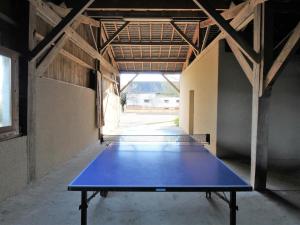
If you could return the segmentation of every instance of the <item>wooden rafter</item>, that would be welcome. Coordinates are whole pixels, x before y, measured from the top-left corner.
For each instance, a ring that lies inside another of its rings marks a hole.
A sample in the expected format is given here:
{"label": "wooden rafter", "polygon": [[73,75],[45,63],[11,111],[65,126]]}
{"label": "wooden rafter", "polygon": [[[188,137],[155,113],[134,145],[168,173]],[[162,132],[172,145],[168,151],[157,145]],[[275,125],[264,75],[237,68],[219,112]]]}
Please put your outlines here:
{"label": "wooden rafter", "polygon": [[287,63],[289,58],[292,54],[295,49],[299,46],[300,42],[300,22],[298,22],[298,23],[291,35],[278,56],[267,74],[264,84],[264,88],[267,88],[272,85],[282,69],[283,69],[285,64]]}
{"label": "wooden rafter", "polygon": [[203,1],[193,0],[195,4],[205,12],[220,28],[224,32],[229,36],[238,47],[250,60],[254,62],[259,63],[260,59],[260,54],[259,54],[255,51],[253,49],[236,31],[220,14],[207,3],[207,0],[206,1],[202,0]]}
{"label": "wooden rafter", "polygon": [[197,52],[199,52],[199,50],[195,44],[190,40],[189,39],[184,32],[183,33],[177,25],[176,25],[174,21],[171,21],[170,23],[176,31],[182,38],[184,40]]}
{"label": "wooden rafter", "polygon": [[[85,0],[83,1],[79,1],[73,9],[61,20],[55,26],[49,33],[30,53],[30,59],[31,61],[37,59],[44,51],[46,49],[62,35],[76,18],[95,0]],[[32,1],[36,1],[34,0],[29,0]]]}

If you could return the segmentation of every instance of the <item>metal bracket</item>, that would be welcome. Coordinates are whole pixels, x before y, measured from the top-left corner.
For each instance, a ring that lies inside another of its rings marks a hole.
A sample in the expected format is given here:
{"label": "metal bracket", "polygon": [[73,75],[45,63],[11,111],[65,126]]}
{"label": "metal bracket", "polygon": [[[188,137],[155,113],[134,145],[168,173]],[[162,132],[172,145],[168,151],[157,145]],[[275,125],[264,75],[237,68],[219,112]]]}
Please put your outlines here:
{"label": "metal bracket", "polygon": [[93,193],[90,197],[88,197],[86,202],[82,204],[80,204],[79,209],[80,211],[84,206],[84,208],[88,208],[88,203],[100,192],[98,191],[94,192]]}

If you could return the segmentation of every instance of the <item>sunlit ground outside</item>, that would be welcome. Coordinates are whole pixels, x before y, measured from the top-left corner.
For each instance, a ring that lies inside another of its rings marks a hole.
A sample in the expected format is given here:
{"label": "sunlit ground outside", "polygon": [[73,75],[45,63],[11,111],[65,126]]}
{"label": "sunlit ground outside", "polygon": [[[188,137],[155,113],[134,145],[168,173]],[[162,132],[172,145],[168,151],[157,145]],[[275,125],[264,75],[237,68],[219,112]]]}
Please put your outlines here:
{"label": "sunlit ground outside", "polygon": [[[160,74],[140,74],[122,92],[121,97],[126,98],[124,105],[124,110],[120,116],[120,122],[118,128],[105,134],[112,135],[178,135],[183,134],[182,130],[179,127],[179,94],[165,78]],[[127,85],[136,74],[121,74],[121,89]],[[179,88],[180,74],[165,75],[173,84]]]}

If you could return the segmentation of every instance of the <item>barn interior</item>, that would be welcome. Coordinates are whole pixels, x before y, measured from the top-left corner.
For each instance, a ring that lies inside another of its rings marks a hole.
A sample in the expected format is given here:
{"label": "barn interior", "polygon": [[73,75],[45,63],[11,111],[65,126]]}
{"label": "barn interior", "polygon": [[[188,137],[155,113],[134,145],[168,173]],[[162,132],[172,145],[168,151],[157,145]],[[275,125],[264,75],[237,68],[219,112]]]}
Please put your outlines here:
{"label": "barn interior", "polygon": [[[122,111],[121,94],[142,72],[154,76],[159,72],[179,94],[180,101],[179,116],[179,133],[173,139],[204,138],[204,146],[253,187],[253,192],[238,193],[239,207],[236,224],[299,224],[300,218],[300,53],[300,3],[296,0],[219,0],[153,1],[47,0],[1,0],[0,5],[0,199],[0,225],[25,225],[80,224],[80,214],[78,210],[80,193],[66,191],[68,184],[94,158],[106,147],[107,141],[123,138],[127,133],[112,137],[103,131],[118,129]],[[148,193],[115,192],[104,199],[97,198],[89,204],[88,224],[224,224],[228,220],[227,205],[216,199],[208,202],[203,193],[192,192]],[[120,87],[120,77],[122,73],[136,74],[125,86]],[[176,86],[167,76],[180,73],[180,87]],[[149,135],[143,139],[157,141]],[[130,140],[138,138],[136,133]]]}

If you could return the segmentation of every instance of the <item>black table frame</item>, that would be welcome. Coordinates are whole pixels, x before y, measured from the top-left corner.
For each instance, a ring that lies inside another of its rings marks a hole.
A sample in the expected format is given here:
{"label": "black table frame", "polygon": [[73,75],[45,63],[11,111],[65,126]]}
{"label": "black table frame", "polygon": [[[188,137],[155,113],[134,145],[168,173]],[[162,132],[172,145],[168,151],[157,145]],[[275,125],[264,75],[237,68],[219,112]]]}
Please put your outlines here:
{"label": "black table frame", "polygon": [[[98,193],[102,197],[107,197],[108,192],[115,191],[120,191],[143,192],[202,192],[206,193],[206,197],[208,200],[211,199],[211,193],[213,193],[228,204],[230,211],[230,225],[236,225],[236,212],[238,208],[236,201],[236,191],[251,191],[251,189],[239,188],[230,188],[225,189],[212,188],[196,190],[198,188],[192,188],[187,190],[183,190],[179,188],[174,188],[170,189],[166,188],[138,188],[140,189],[132,188],[122,188],[121,190],[113,188],[97,189],[99,188],[84,188],[80,190],[76,189],[77,191],[81,191],[81,204],[78,209],[81,210],[81,225],[87,225],[87,216],[88,204]],[[224,192],[228,192],[230,195],[229,200]],[[88,196],[88,190],[93,192],[91,196]],[[219,193],[219,192],[223,192],[223,195]],[[68,189],[73,190],[74,189]]]}

